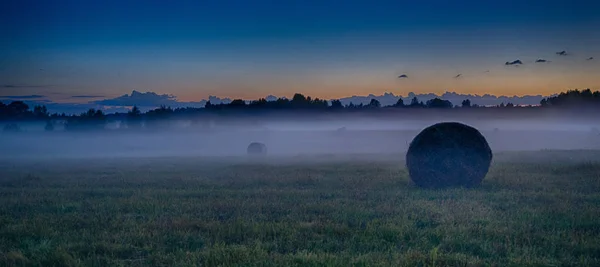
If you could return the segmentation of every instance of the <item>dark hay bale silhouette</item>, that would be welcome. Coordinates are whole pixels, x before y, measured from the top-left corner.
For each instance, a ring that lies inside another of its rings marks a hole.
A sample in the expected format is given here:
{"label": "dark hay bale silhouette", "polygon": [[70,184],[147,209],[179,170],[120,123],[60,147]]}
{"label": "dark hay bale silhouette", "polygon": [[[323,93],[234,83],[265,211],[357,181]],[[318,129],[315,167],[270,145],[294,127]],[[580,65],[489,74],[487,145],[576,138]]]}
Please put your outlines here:
{"label": "dark hay bale silhouette", "polygon": [[492,158],[492,152],[484,136],[476,129],[467,125],[455,122],[444,122],[435,124],[424,129],[414,138],[409,147],[406,157],[406,163],[411,180],[418,186],[428,188],[459,187],[471,187],[479,185],[488,172]]}
{"label": "dark hay bale silhouette", "polygon": [[266,155],[267,151],[267,148],[265,144],[257,142],[253,142],[248,146],[247,151],[248,155]]}

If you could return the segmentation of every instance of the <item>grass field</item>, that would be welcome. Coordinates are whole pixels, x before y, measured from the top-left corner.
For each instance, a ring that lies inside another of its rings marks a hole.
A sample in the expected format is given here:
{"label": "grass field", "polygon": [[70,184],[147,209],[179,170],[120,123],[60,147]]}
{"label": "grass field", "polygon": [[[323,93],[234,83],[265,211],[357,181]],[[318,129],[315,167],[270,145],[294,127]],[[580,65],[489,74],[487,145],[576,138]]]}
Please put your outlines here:
{"label": "grass field", "polygon": [[400,155],[394,160],[381,160],[375,157],[317,158],[309,162],[298,158],[267,163],[247,161],[239,158],[226,161],[202,158],[161,158],[58,160],[0,160],[0,265],[7,266],[361,266],[600,266],[600,151],[543,152],[498,154],[482,186],[476,189],[424,190],[411,185]]}

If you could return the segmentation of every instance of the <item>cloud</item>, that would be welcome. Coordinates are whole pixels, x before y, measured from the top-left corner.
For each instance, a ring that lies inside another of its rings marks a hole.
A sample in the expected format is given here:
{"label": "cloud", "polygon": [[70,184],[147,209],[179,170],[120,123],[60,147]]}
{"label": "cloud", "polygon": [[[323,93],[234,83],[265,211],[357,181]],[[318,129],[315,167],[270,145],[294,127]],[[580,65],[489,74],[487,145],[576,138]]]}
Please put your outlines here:
{"label": "cloud", "polygon": [[10,95],[6,96],[0,96],[0,98],[7,99],[17,100],[28,99],[35,99],[44,98],[47,96],[39,95]]}
{"label": "cloud", "polygon": [[454,76],[455,79],[460,77],[463,75],[461,74],[456,74],[458,75]]}
{"label": "cloud", "polygon": [[589,57],[589,58],[585,60],[593,60],[595,58],[593,57]]}
{"label": "cloud", "polygon": [[21,85],[9,84],[5,84],[1,86],[5,88],[37,88],[52,87],[49,85]]}
{"label": "cloud", "polygon": [[73,95],[75,96],[71,96],[71,98],[102,98],[106,96],[92,95]]}
{"label": "cloud", "polygon": [[566,51],[564,49],[563,51],[557,52],[556,53],[557,55],[564,56],[568,55]]}
{"label": "cloud", "polygon": [[523,64],[522,61],[521,62],[518,58],[517,60],[515,60],[511,62],[506,62],[505,65],[519,65]]}
{"label": "cloud", "polygon": [[550,62],[550,61],[543,59],[539,58],[541,59],[538,59],[534,62],[537,63],[543,63]]}
{"label": "cloud", "polygon": [[398,76],[398,78],[407,78],[409,77],[405,74],[401,74],[403,75]]}
{"label": "cloud", "polygon": [[399,98],[403,98],[404,103],[410,103],[413,97],[417,97],[421,101],[425,102],[434,98],[439,98],[450,101],[454,104],[459,105],[464,99],[469,99],[471,103],[483,106],[487,106],[498,105],[502,103],[512,103],[516,105],[538,105],[543,98],[549,96],[536,95],[514,96],[499,96],[487,94],[483,95],[461,94],[454,92],[446,92],[442,95],[438,95],[433,93],[421,94],[416,94],[411,92],[406,96],[395,95],[392,93],[387,93],[377,96],[372,94],[365,96],[354,96],[339,99],[345,106],[351,103],[358,104],[362,103],[366,105],[373,99],[377,99],[381,104],[383,106],[393,105],[397,102]]}
{"label": "cloud", "polygon": [[[221,98],[214,96],[209,96],[209,99],[208,99],[211,103],[212,104],[227,104],[231,102],[232,100],[229,98]],[[205,103],[205,100],[204,100],[200,101],[203,102]]]}
{"label": "cloud", "polygon": [[115,98],[101,100],[90,102],[90,103],[107,106],[135,106],[133,105],[142,106],[159,106],[163,105],[168,106],[173,106],[177,104],[176,96],[164,94],[160,95],[153,92],[142,93],[134,90],[130,95],[126,94]]}
{"label": "cloud", "polygon": [[[115,98],[92,101],[88,103],[92,104],[116,107],[129,107],[134,106],[150,108],[155,108],[161,106],[169,106],[173,108],[184,107],[192,107],[196,108],[205,106],[207,100],[203,100],[196,102],[182,102],[177,100],[176,96],[167,94],[158,94],[154,92],[147,92],[143,93],[134,90],[131,94],[126,94]],[[230,103],[232,99],[226,98],[221,98],[214,96],[209,96],[208,100],[213,104]]]}
{"label": "cloud", "polygon": [[[30,106],[41,105],[45,105],[51,113],[79,114],[86,111],[91,108],[103,110],[107,113],[122,112],[127,112],[131,106],[135,105],[145,112],[163,105],[171,106],[173,108],[189,107],[196,108],[203,108],[208,99],[215,104],[226,104],[231,102],[231,98],[222,98],[215,96],[210,96],[206,99],[196,102],[181,102],[177,101],[175,96],[171,95],[163,95],[152,92],[141,93],[134,90],[131,94],[127,94],[116,98],[93,101],[86,103],[57,103],[49,100],[32,98],[22,100]],[[470,99],[471,103],[483,106],[498,105],[501,103],[512,103],[516,105],[538,105],[543,98],[548,96],[537,95],[515,96],[498,96],[486,94],[484,95],[460,94],[453,92],[449,92],[439,95],[433,93],[421,94],[416,94],[411,92],[406,96],[395,95],[392,93],[386,93],[382,95],[353,96],[339,99],[345,106],[351,103],[358,104],[362,103],[367,104],[373,99],[377,99],[383,106],[394,105],[401,97],[405,103],[409,103],[413,97],[417,97],[421,101],[425,102],[434,98],[439,98],[450,101],[454,104],[459,104],[466,99]],[[270,95],[265,98],[269,101],[275,101],[278,97]]]}

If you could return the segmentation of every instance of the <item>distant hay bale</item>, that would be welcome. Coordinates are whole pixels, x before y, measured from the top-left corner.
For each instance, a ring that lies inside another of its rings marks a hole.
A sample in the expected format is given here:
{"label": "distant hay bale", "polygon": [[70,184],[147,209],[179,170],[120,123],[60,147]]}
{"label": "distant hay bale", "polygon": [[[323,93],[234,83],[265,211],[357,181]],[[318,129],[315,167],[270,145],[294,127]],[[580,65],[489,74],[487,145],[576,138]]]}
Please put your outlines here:
{"label": "distant hay bale", "polygon": [[267,151],[267,148],[265,144],[257,142],[254,142],[250,144],[247,149],[247,154],[250,155],[266,155]]}
{"label": "distant hay bale", "polygon": [[457,187],[471,187],[479,185],[488,172],[492,158],[492,152],[484,136],[476,129],[467,125],[455,122],[445,122],[432,125],[421,131],[411,142],[406,157],[406,163],[411,180],[418,186],[428,188]]}

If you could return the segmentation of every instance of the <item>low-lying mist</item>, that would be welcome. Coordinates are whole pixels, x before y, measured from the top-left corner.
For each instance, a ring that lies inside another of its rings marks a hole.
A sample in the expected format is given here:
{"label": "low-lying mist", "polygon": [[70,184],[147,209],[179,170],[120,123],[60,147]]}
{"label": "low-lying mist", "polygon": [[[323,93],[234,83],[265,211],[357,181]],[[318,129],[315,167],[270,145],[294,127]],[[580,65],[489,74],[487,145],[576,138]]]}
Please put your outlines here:
{"label": "low-lying mist", "polygon": [[[105,130],[95,131],[69,132],[58,128],[51,132],[44,132],[42,124],[30,124],[23,127],[24,131],[19,133],[0,133],[0,148],[2,157],[17,158],[49,158],[128,157],[201,156],[212,157],[245,156],[247,145],[253,142],[261,142],[267,145],[269,156],[293,156],[363,154],[389,154],[404,153],[415,135],[424,128],[439,121],[450,121],[433,119],[423,120],[378,120],[358,118],[354,119],[321,121],[299,120],[268,120],[253,124],[229,122],[226,126],[209,126],[195,127],[184,121],[170,121],[171,128],[160,130],[137,130],[125,129],[118,123],[111,123]],[[486,138],[494,152],[551,149],[600,149],[600,133],[596,122],[588,122],[564,120],[500,120],[468,119],[470,120],[455,120],[477,127]]]}

